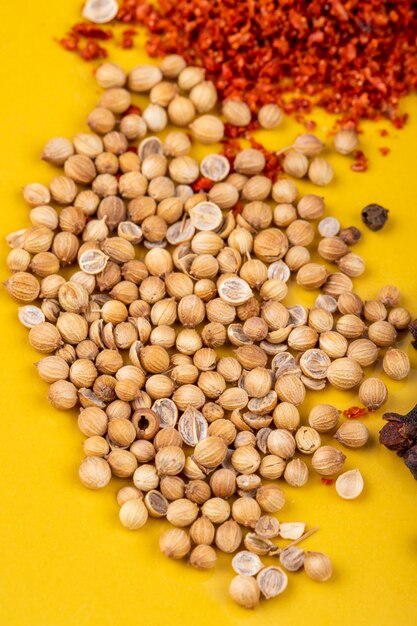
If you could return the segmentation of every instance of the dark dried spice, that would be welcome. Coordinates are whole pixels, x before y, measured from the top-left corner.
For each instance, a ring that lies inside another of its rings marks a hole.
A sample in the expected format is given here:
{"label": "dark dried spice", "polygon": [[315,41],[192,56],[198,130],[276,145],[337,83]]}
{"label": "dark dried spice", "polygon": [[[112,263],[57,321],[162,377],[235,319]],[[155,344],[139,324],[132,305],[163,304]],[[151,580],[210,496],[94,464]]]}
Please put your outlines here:
{"label": "dark dried spice", "polygon": [[417,480],[417,404],[408,414],[402,415],[395,413],[387,413],[383,415],[383,419],[387,420],[388,423],[381,429],[379,436],[380,443],[384,445],[390,450],[396,452],[398,456],[403,457],[406,465]]}
{"label": "dark dried spice", "polygon": [[411,322],[408,328],[413,338],[412,344],[415,349],[417,349],[417,319],[415,319],[415,320]]}
{"label": "dark dried spice", "polygon": [[362,210],[361,215],[363,223],[371,230],[375,232],[381,230],[384,226],[388,219],[388,215],[389,211],[380,205],[374,203],[369,205],[368,205]]}
{"label": "dark dried spice", "polygon": [[382,429],[380,432],[380,443],[386,446],[389,450],[394,451],[401,457],[409,448],[410,442],[404,438],[400,431],[401,427],[400,423],[392,421],[389,421]]}
{"label": "dark dried spice", "polygon": [[345,228],[340,231],[339,236],[349,247],[359,242],[362,236],[361,231],[357,228],[353,226]]}
{"label": "dark dried spice", "polygon": [[416,444],[405,453],[404,457],[404,461],[406,465],[410,470],[416,480],[417,480],[417,444]]}
{"label": "dark dried spice", "polygon": [[382,156],[387,156],[390,152],[391,151],[389,147],[380,147],[379,150]]}

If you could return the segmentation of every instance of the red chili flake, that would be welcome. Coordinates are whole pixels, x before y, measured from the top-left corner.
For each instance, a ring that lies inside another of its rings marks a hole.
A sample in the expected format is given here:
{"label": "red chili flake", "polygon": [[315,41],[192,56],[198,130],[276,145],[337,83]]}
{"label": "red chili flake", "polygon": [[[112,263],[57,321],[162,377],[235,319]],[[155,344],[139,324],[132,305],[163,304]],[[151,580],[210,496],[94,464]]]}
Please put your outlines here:
{"label": "red chili flake", "polygon": [[322,477],[321,478],[322,485],[323,484],[327,486],[333,484],[334,480],[334,479]]}
{"label": "red chili flake", "polygon": [[77,23],[72,28],[72,32],[86,38],[90,39],[109,40],[114,36],[110,30],[104,30],[98,26],[92,23]]}
{"label": "red chili flake", "polygon": [[385,137],[389,135],[389,131],[386,129],[379,129],[379,134],[381,137]]}
{"label": "red chili flake", "polygon": [[309,131],[314,131],[316,128],[317,127],[317,123],[313,120],[309,119],[311,120],[306,120],[304,123],[305,128]]}
{"label": "red chili flake", "polygon": [[367,413],[367,409],[363,407],[361,407],[353,406],[343,411],[343,413],[342,413],[346,418],[351,419],[356,419],[365,416]]}
{"label": "red chili flake", "polygon": [[142,113],[141,108],[135,105],[130,105],[128,109],[122,114],[122,117],[132,114],[141,115]]}
{"label": "red chili flake", "polygon": [[132,38],[130,37],[124,37],[121,42],[121,44],[120,44],[123,49],[129,49],[133,48],[134,44],[134,42]]}
{"label": "red chili flake", "polygon": [[227,123],[224,126],[224,135],[226,138],[230,138],[234,139],[238,137],[245,136],[246,132],[246,128],[242,129],[231,124]]}
{"label": "red chili flake", "polygon": [[391,150],[389,147],[384,146],[379,148],[379,152],[380,152],[382,156],[385,156],[389,154]]}
{"label": "red chili flake", "polygon": [[225,126],[224,135],[225,137],[234,139],[240,137],[245,138],[249,138],[251,131],[259,130],[260,126],[258,120],[251,120],[247,126],[243,127],[238,127],[229,123],[225,123],[224,128]]}
{"label": "red chili flake", "polygon": [[351,166],[351,169],[356,172],[363,172],[367,171],[368,167],[368,160],[364,153],[360,150],[357,150],[354,154],[354,162]]}
{"label": "red chili flake", "polygon": [[[220,2],[205,0],[159,0],[155,7],[153,0],[121,0],[115,23],[134,26],[144,24],[148,31],[147,52],[152,56],[162,57],[172,53],[181,54],[190,65],[203,65],[209,80],[214,80],[220,99],[239,97],[246,101],[254,114],[264,103],[276,102],[288,113],[306,115],[316,104],[357,128],[361,119],[389,119],[399,129],[406,123],[407,116],[398,113],[400,99],[417,88],[417,5],[415,0],[386,1],[370,0],[309,0],[224,0]],[[75,25],[88,38],[107,38],[109,31],[92,24]],[[354,164],[355,171],[365,171],[365,163]],[[133,33],[122,38],[129,44]]]}
{"label": "red chili flake", "polygon": [[242,203],[241,202],[237,202],[232,211],[234,216],[236,216],[242,213],[244,207]]}
{"label": "red chili flake", "polygon": [[89,39],[84,47],[79,48],[80,57],[87,61],[107,57],[108,53],[106,49],[98,45],[98,43],[92,39]]}
{"label": "red chili flake", "polygon": [[407,113],[403,114],[405,115],[399,116],[394,116],[394,118],[392,120],[394,126],[399,129],[403,128],[409,117]]}
{"label": "red chili flake", "polygon": [[249,140],[252,147],[262,152],[265,157],[266,163],[263,174],[272,180],[276,179],[277,175],[282,169],[281,164],[282,156],[278,156],[275,152],[270,151],[265,148],[258,142],[252,137],[250,137]]}
{"label": "red chili flake", "polygon": [[77,38],[73,36],[69,35],[69,36],[60,40],[59,41],[60,45],[65,49],[69,51],[74,51],[78,49],[78,36]]}
{"label": "red chili flake", "polygon": [[220,153],[228,159],[233,170],[233,166],[234,160],[237,154],[241,149],[240,142],[235,139],[222,140],[223,148]]}
{"label": "red chili flake", "polygon": [[197,193],[201,191],[209,191],[213,186],[213,181],[205,177],[199,177],[192,185],[192,187],[195,193]]}

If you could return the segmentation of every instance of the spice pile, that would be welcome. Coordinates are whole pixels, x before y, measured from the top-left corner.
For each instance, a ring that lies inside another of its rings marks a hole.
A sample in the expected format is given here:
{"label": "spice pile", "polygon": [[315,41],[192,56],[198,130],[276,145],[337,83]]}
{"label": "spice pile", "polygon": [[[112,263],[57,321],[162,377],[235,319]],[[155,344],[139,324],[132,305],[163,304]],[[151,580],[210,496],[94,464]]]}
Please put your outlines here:
{"label": "spice pile", "polygon": [[[245,100],[253,113],[266,103],[279,103],[287,113],[296,113],[301,122],[314,103],[339,116],[341,123],[357,125],[361,119],[389,118],[397,127],[402,127],[407,117],[398,111],[399,100],[417,87],[417,9],[414,0],[394,2],[376,0],[332,1],[328,2],[304,0],[243,1],[225,0],[218,2],[203,0],[159,0],[156,6],[143,0],[122,0],[118,13],[115,0],[89,0],[83,13],[87,19],[103,22],[114,20],[126,26],[120,44],[123,48],[134,46],[135,26],[144,24],[150,33],[146,49],[151,56],[162,56],[172,53],[181,54],[189,64],[201,65],[215,84],[221,99],[235,98]],[[64,47],[78,52],[87,60],[106,56],[107,50],[97,42],[112,37],[112,30],[88,24],[76,24],[61,42]]]}
{"label": "spice pile", "polygon": [[[364,446],[369,438],[364,422],[348,420],[339,425],[339,410],[324,403],[315,406],[302,426],[299,409],[308,390],[323,390],[327,384],[344,391],[359,387],[360,402],[372,412],[387,400],[387,387],[378,377],[365,378],[363,369],[376,363],[381,355],[384,371],[396,381],[406,377],[411,367],[407,354],[394,346],[411,319],[395,286],[383,286],[376,299],[364,302],[354,293],[352,279],[364,273],[364,260],[349,249],[361,237],[356,227],[343,228],[334,217],[324,217],[324,199],[313,194],[300,197],[296,184],[287,178],[274,181],[262,174],[267,162],[263,153],[253,148],[240,151],[231,161],[215,152],[199,162],[189,156],[191,141],[187,132],[171,131],[162,142],[156,134],[170,121],[182,124],[191,101],[186,94],[196,86],[196,71],[177,56],[165,58],[160,67],[141,65],[127,75],[117,64],[103,64],[96,73],[97,81],[105,90],[87,122],[92,132],[81,132],[71,140],[58,137],[47,142],[42,159],[65,170],[46,186],[35,182],[23,188],[33,225],[9,235],[8,265],[12,273],[5,286],[12,297],[23,303],[18,318],[29,329],[29,345],[45,355],[36,365],[40,377],[49,384],[48,398],[56,409],[69,410],[80,404],[78,424],[84,437],[85,458],[78,469],[81,482],[92,490],[107,486],[112,476],[133,481],[118,492],[121,524],[130,529],[141,528],[150,517],[165,517],[175,527],[161,536],[160,549],[173,559],[190,555],[190,563],[199,569],[215,566],[215,548],[231,554],[245,546],[232,560],[236,575],[229,592],[241,606],[255,607],[261,595],[270,598],[285,590],[287,577],[279,567],[265,567],[256,556],[277,555],[288,572],[302,568],[315,580],[328,580],[332,566],[325,554],[304,552],[294,545],[278,548],[272,538],[302,540],[305,524],[280,524],[271,514],[283,509],[285,494],[276,481],[281,478],[292,487],[302,487],[309,479],[308,457],[314,473],[335,484],[336,492],[346,500],[359,496],[364,486],[359,469],[341,473],[347,456],[337,447],[321,440],[328,437],[349,449]],[[223,138],[224,125],[220,118],[205,112],[190,123],[193,141],[212,144]],[[306,290],[321,290],[314,308],[284,305],[290,279]],[[132,93],[150,93],[151,104],[141,114],[132,102]],[[198,81],[215,104],[217,96],[200,71]],[[319,236],[317,250],[322,262],[310,261],[317,228]]]}

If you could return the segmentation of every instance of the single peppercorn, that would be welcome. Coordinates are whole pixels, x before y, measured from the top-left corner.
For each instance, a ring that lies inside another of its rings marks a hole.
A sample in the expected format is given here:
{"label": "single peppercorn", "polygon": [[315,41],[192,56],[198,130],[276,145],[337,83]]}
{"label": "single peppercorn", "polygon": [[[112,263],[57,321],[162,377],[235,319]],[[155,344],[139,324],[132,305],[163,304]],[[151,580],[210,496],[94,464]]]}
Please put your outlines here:
{"label": "single peppercorn", "polygon": [[374,203],[369,205],[362,209],[361,215],[363,223],[371,230],[375,232],[381,230],[384,226],[388,219],[388,215],[389,211],[380,205]]}

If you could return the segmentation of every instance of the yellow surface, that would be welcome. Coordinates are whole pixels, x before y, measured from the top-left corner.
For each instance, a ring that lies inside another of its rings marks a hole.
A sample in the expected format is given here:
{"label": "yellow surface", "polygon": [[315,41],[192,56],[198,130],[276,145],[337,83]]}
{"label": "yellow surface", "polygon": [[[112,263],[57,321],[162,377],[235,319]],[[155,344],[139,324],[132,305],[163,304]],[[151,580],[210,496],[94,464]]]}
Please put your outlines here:
{"label": "yellow surface", "polygon": [[[226,595],[232,574],[229,557],[222,557],[215,571],[199,574],[185,564],[167,561],[158,551],[158,536],[164,525],[154,520],[139,532],[129,532],[120,526],[115,496],[120,480],[99,493],[87,492],[77,481],[77,466],[83,456],[74,413],[59,413],[46,402],[47,385],[39,380],[32,364],[40,357],[27,345],[27,331],[16,321],[17,305],[9,300],[2,289],[0,312],[1,381],[0,480],[0,626],[150,626],[265,624],[331,626],[364,625],[395,626],[416,624],[417,538],[415,520],[417,484],[399,459],[376,444],[382,411],[365,419],[372,432],[372,442],[364,450],[348,452],[347,469],[360,466],[367,487],[358,501],[346,502],[338,498],[333,486],[325,487],[315,475],[301,491],[284,487],[288,502],[280,517],[282,521],[302,520],[321,529],[305,543],[307,548],[326,551],[334,561],[334,578],[327,584],[314,583],[303,574],[291,575],[287,592],[251,613],[235,607]],[[70,136],[84,128],[85,116],[94,105],[99,92],[92,78],[92,66],[61,50],[52,40],[78,17],[79,1],[27,0],[20,4],[3,2],[0,12],[1,132],[0,170],[1,184],[1,236],[28,224],[28,210],[21,197],[20,186],[33,181],[47,182],[55,171],[38,159],[44,142],[54,135]],[[416,96],[411,97],[404,106],[413,116],[403,133],[389,127],[390,137],[383,140],[376,131],[381,125],[368,124],[362,142],[372,164],[368,174],[352,174],[345,158],[330,156],[337,174],[334,184],[324,191],[329,213],[337,216],[344,225],[360,225],[359,210],[369,202],[379,202],[391,209],[388,226],[378,234],[366,231],[357,251],[367,259],[367,275],[355,282],[358,293],[371,299],[385,282],[398,284],[404,295],[404,303],[417,316],[416,238],[417,234],[417,209],[415,147],[417,132]],[[406,383],[389,382],[389,410],[408,411],[417,400],[415,370]],[[287,119],[279,130],[261,137],[268,146],[279,148],[288,144],[301,128]],[[355,393],[310,394],[302,414],[320,397],[345,408],[357,401]],[[145,57],[136,51],[117,55],[128,69]],[[4,260],[8,250],[4,242],[1,246],[1,277],[7,277]],[[383,159],[377,151],[382,144],[391,146],[391,155]],[[415,368],[417,364],[417,353],[408,348]],[[325,118],[317,132],[325,136]],[[301,190],[314,190],[305,183]]]}

